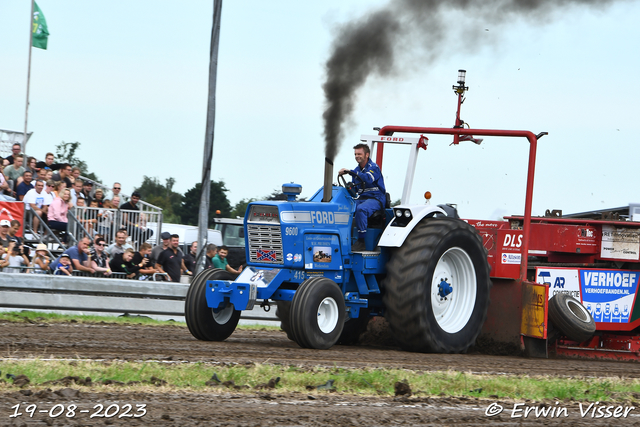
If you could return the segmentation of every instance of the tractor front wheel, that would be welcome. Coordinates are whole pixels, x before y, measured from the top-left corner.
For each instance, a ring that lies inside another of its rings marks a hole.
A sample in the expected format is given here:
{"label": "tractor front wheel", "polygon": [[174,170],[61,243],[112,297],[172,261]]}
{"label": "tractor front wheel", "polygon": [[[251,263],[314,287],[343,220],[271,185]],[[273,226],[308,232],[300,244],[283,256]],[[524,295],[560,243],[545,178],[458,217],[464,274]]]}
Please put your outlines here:
{"label": "tractor front wheel", "polygon": [[185,318],[189,330],[196,339],[207,341],[222,341],[229,337],[234,331],[238,323],[241,311],[234,309],[233,305],[229,304],[222,308],[212,309],[207,305],[206,296],[206,282],[209,280],[232,280],[236,277],[224,270],[218,269],[206,269],[194,277],[187,293],[185,301]]}
{"label": "tractor front wheel", "polygon": [[475,341],[481,330],[487,314],[490,288],[489,267],[481,238],[473,227],[461,220],[444,217],[423,219],[409,235],[400,249],[395,250],[387,266],[387,276],[384,282],[384,301],[386,309],[385,316],[396,339],[404,349],[411,351],[445,353],[464,353]]}
{"label": "tractor front wheel", "polygon": [[306,279],[299,287],[292,300],[290,315],[290,325],[292,337],[302,348],[327,349],[336,344],[341,335],[345,321],[346,313],[346,308],[343,294],[338,285],[332,280],[322,277]]}

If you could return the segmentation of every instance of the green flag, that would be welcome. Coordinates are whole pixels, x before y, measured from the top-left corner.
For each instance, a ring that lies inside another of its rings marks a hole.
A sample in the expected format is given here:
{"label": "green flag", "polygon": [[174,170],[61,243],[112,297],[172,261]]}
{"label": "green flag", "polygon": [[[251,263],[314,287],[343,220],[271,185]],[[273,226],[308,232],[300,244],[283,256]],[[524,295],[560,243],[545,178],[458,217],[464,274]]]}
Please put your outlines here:
{"label": "green flag", "polygon": [[47,43],[49,34],[47,24],[44,15],[36,3],[34,1],[34,11],[32,25],[32,46],[38,48],[47,50]]}

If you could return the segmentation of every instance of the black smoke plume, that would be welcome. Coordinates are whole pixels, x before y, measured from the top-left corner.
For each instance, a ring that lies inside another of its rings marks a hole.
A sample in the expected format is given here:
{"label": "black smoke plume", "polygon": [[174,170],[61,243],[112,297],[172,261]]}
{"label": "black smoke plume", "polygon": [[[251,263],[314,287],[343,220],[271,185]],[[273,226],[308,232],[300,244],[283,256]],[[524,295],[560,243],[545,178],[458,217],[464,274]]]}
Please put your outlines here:
{"label": "black smoke plume", "polygon": [[474,48],[485,43],[497,43],[495,31],[490,35],[482,33],[486,27],[513,22],[518,23],[526,22],[541,26],[557,16],[567,7],[604,7],[619,0],[392,0],[386,6],[355,21],[347,23],[338,28],[330,56],[326,63],[326,81],[323,86],[327,105],[323,114],[325,135],[325,156],[333,161],[338,151],[346,126],[349,122],[356,102],[358,89],[363,86],[369,76],[389,77],[397,75],[400,63],[411,52],[411,58],[420,60],[422,68],[436,60],[443,51],[459,48]]}

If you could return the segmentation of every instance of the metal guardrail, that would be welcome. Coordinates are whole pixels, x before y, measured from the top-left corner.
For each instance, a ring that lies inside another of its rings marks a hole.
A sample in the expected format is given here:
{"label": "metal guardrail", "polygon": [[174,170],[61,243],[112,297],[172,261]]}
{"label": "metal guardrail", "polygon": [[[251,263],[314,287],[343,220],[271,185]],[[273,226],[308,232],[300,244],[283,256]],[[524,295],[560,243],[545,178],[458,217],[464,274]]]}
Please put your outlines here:
{"label": "metal guardrail", "polygon": [[[83,277],[11,273],[1,272],[0,277],[0,307],[20,309],[73,311],[171,316],[184,316],[184,303],[189,284],[176,283]],[[257,306],[251,311],[242,312],[241,320],[253,320],[275,325],[279,324],[274,307],[268,312]]]}

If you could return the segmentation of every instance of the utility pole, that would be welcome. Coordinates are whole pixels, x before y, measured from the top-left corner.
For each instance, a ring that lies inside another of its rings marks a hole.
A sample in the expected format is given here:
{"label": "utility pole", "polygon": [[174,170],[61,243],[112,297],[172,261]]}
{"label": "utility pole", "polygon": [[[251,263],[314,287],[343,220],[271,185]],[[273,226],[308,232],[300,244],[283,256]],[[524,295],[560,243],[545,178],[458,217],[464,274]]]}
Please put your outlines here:
{"label": "utility pole", "polygon": [[209,81],[208,104],[205,139],[203,161],[201,192],[199,212],[198,233],[198,246],[195,271],[192,273],[196,274],[204,269],[207,240],[208,220],[212,156],[213,150],[215,119],[217,69],[221,20],[222,0],[214,0],[213,22],[211,39],[210,56]]}

